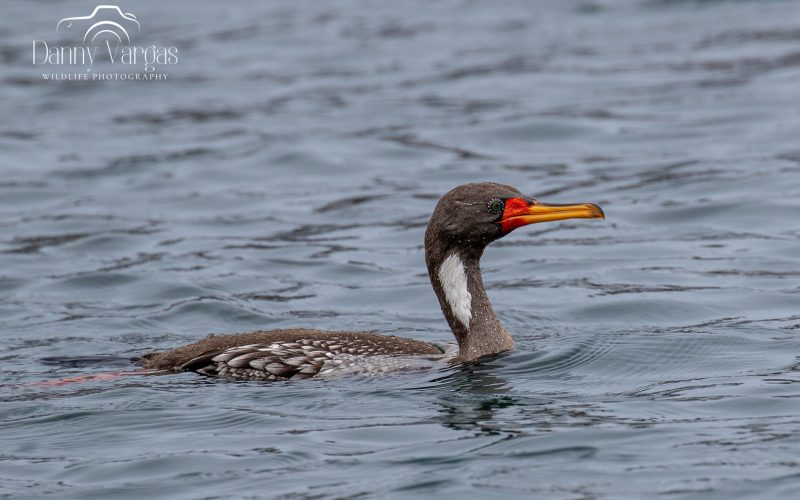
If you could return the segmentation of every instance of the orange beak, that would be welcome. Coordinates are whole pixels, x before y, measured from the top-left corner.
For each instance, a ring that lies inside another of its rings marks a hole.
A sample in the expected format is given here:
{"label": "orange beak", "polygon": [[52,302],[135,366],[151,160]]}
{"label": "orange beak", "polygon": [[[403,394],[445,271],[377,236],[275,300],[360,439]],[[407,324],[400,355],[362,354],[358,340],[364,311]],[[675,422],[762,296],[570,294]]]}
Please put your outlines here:
{"label": "orange beak", "polygon": [[591,203],[567,204],[544,204],[535,200],[531,203],[521,198],[506,199],[506,205],[500,222],[504,234],[509,232],[519,227],[535,223],[562,220],[576,218],[605,218],[603,210],[598,205]]}

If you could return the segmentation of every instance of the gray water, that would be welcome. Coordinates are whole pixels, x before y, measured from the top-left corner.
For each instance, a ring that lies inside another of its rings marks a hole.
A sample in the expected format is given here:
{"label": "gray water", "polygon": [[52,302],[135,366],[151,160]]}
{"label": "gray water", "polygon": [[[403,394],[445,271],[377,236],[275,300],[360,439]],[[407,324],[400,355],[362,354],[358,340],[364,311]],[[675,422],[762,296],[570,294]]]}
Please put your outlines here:
{"label": "gray water", "polygon": [[[796,498],[800,493],[800,226],[800,1],[547,1],[129,2],[120,6],[139,18],[143,43],[179,47],[179,58],[162,81],[44,81],[31,60],[32,40],[67,41],[54,28],[61,17],[88,15],[96,4],[87,1],[3,1],[0,39],[0,495],[12,497],[97,498],[117,497],[326,499],[331,498]],[[264,384],[215,380],[191,373],[42,382],[132,369],[127,362],[50,362],[46,359],[104,355],[126,358],[190,342],[211,333],[290,327],[368,330],[434,341],[452,338],[427,279],[422,250],[424,227],[438,197],[457,184],[486,180],[508,183],[549,203],[596,202],[606,210],[606,221],[569,221],[522,228],[488,248],[482,263],[490,298],[517,343],[517,351],[472,366],[383,377]]]}

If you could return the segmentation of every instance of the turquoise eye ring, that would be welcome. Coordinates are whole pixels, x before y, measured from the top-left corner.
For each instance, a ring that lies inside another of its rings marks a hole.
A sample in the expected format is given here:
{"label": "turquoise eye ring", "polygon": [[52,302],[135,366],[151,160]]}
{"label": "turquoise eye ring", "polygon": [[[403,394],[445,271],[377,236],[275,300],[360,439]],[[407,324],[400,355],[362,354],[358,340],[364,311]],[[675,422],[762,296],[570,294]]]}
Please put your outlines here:
{"label": "turquoise eye ring", "polygon": [[487,202],[487,208],[490,213],[497,215],[501,214],[505,208],[505,204],[503,200],[498,198],[493,198]]}

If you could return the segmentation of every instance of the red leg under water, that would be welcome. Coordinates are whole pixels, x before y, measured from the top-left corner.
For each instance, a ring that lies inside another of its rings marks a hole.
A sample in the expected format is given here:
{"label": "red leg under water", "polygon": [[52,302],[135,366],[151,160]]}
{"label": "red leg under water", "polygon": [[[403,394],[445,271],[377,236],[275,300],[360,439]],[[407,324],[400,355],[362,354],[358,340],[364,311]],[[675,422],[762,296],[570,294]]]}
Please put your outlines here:
{"label": "red leg under water", "polygon": [[47,380],[29,383],[32,385],[40,387],[58,387],[75,383],[98,382],[109,381],[119,379],[128,376],[137,376],[159,374],[165,372],[156,370],[141,370],[137,371],[125,371],[101,373],[97,374],[81,375],[53,380]]}

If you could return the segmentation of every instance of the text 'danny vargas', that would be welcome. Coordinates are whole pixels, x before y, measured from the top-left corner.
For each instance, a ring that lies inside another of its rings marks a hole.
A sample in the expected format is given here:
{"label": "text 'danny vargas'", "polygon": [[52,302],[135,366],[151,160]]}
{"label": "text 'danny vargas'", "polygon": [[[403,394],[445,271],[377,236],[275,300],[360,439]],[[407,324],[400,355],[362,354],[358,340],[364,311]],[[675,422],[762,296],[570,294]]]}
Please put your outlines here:
{"label": "text 'danny vargas'", "polygon": [[139,66],[146,72],[154,72],[159,65],[173,65],[178,63],[178,48],[158,46],[154,45],[145,47],[133,46],[124,46],[107,41],[98,45],[86,46],[50,46],[47,42],[40,40],[34,40],[32,44],[32,63],[35,65],[82,66],[86,72],[91,72],[96,62],[104,61],[113,64],[120,64],[130,66]]}

